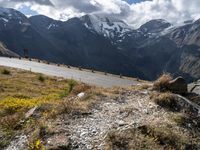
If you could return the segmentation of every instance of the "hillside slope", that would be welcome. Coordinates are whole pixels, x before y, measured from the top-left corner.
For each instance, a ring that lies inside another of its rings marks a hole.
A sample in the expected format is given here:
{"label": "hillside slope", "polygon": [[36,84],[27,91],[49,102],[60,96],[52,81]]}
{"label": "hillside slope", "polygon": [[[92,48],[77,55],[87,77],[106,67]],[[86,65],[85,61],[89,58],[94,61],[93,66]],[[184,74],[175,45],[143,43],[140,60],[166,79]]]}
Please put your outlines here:
{"label": "hillside slope", "polygon": [[9,50],[0,42],[0,56],[8,56],[17,57],[20,55],[18,55],[13,52]]}
{"label": "hillside slope", "polygon": [[0,108],[0,147],[8,150],[13,149],[33,150],[38,149],[45,149],[49,150],[54,149],[86,150],[99,149],[113,150],[120,149],[126,150],[135,149],[177,149],[181,150],[190,149],[200,149],[200,132],[199,128],[200,122],[199,118],[186,104],[183,106],[180,99],[171,93],[161,93],[152,89],[152,83],[146,82],[127,88],[117,88],[105,89],[92,87],[72,80],[66,80],[61,78],[57,78],[9,68],[4,68],[0,67],[1,74],[0,75]]}

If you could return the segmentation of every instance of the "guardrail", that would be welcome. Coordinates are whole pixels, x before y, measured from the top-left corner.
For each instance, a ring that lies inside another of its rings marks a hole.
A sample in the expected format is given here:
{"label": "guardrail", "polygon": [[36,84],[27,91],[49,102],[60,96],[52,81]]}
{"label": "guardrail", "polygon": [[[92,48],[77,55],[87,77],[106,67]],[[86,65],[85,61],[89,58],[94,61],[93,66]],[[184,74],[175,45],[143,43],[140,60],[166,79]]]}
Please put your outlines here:
{"label": "guardrail", "polygon": [[[105,76],[109,75],[116,76],[120,78],[125,78],[136,79],[131,77],[126,77],[121,74],[117,75],[115,74],[111,74],[106,72],[96,71],[93,69],[85,69],[80,66],[78,67],[73,67],[69,65],[62,64],[49,62],[49,61],[37,59],[32,58],[28,57],[30,58],[26,58],[19,56],[21,57],[15,57],[9,56],[9,58],[18,58],[20,60],[24,59],[25,60],[34,61],[40,63],[44,63],[50,65],[50,64],[55,65],[59,67],[64,67],[77,69],[81,71],[89,71],[93,73],[97,73],[104,74]],[[135,80],[139,81],[138,78]]]}

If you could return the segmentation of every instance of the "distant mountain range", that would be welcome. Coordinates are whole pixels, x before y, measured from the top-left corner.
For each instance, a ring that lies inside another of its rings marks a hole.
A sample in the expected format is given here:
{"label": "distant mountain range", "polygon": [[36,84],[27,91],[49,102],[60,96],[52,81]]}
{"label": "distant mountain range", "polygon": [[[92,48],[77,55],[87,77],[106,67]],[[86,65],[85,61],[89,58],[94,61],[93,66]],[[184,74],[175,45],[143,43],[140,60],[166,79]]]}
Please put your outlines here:
{"label": "distant mountain range", "polygon": [[[175,26],[164,20],[160,19],[150,21],[141,26],[139,29],[134,29],[121,20],[111,17],[96,15],[86,15],[82,17],[69,19],[68,21],[59,21],[40,15],[27,18],[26,16],[14,9],[0,8],[0,42],[15,55],[23,55],[23,49],[29,49],[30,55],[32,57],[59,63],[63,63],[75,66],[80,66],[86,68],[99,70],[116,74],[121,74],[149,80],[153,80],[164,72],[169,72],[176,76],[181,75],[185,77],[190,81],[200,78],[200,19],[195,21],[188,21],[179,26]],[[5,55],[2,51],[0,49],[0,55]]]}

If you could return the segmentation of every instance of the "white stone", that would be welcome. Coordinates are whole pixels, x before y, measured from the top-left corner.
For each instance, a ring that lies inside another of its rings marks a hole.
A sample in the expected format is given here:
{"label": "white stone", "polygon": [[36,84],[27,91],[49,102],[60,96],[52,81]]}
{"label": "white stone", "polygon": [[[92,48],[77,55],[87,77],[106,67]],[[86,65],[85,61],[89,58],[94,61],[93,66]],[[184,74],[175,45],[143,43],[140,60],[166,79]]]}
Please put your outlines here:
{"label": "white stone", "polygon": [[82,92],[77,95],[80,99],[81,98],[85,96],[85,94],[86,93]]}

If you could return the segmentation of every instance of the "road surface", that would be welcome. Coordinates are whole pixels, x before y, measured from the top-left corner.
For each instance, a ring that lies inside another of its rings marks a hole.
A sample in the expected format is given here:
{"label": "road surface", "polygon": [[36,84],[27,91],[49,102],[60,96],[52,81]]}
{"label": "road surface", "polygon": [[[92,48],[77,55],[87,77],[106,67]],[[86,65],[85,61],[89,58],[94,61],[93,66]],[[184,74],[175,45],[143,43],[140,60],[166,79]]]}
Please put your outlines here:
{"label": "road surface", "polygon": [[50,65],[43,63],[39,63],[35,61],[24,60],[20,60],[16,58],[10,58],[0,57],[0,66],[4,66],[22,69],[26,70],[30,70],[33,72],[40,73],[53,76],[62,77],[69,79],[72,79],[80,81],[88,84],[97,86],[102,87],[113,87],[115,86],[124,87],[136,84],[138,84],[139,83],[135,80],[137,79],[122,77],[124,78],[120,78],[119,76],[109,74],[105,75],[104,74],[104,73],[97,72],[93,73],[91,71],[87,70],[82,70],[82,71],[78,69],[73,67],[69,68],[62,66],[61,67],[51,64]]}

